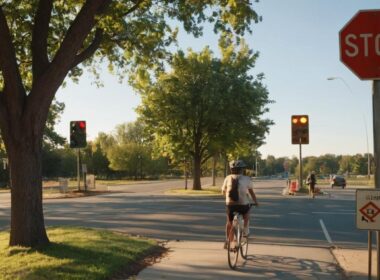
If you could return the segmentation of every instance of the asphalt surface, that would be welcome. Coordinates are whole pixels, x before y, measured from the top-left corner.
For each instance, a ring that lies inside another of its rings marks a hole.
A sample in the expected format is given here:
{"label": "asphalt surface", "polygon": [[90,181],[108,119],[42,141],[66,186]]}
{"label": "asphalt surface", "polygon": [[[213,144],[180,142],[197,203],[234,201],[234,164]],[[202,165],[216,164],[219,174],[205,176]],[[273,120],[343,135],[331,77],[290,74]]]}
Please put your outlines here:
{"label": "asphalt surface", "polygon": [[256,189],[262,205],[256,212],[253,219],[255,226],[255,234],[258,242],[294,244],[325,247],[335,246],[344,247],[366,247],[366,231],[357,230],[355,223],[355,189],[337,189],[321,188],[329,194],[322,196],[317,196],[314,200],[305,195],[289,196],[282,196],[278,193],[281,188],[282,181],[264,181],[256,183]]}
{"label": "asphalt surface", "polygon": [[137,277],[138,280],[149,280],[164,279],[169,280],[184,279],[188,280],[203,279],[233,280],[236,279],[278,279],[284,280],[297,279],[301,280],[310,279],[314,279],[333,280],[342,279],[342,275],[340,271],[337,267],[334,259],[329,250],[322,248],[315,248],[295,246],[259,244],[250,244],[248,250],[248,260],[239,259],[236,270],[231,270],[227,264],[227,252],[221,248],[220,242],[185,241],[183,242],[171,242],[167,245],[171,248],[169,255],[158,263],[140,272]]}
{"label": "asphalt surface", "polygon": [[[49,226],[56,225],[74,225],[109,229],[168,241],[172,253],[159,264],[143,271],[139,279],[157,279],[158,275],[167,279],[173,279],[182,273],[182,279],[221,279],[216,271],[221,270],[232,279],[242,279],[249,277],[268,279],[342,279],[341,272],[332,253],[332,248],[341,248],[340,252],[350,249],[365,249],[367,245],[367,232],[355,229],[355,189],[323,189],[329,194],[312,199],[305,195],[291,196],[282,196],[281,192],[285,185],[285,180],[255,181],[254,183],[260,206],[252,210],[251,223],[251,241],[254,245],[250,247],[251,259],[241,265],[238,271],[230,271],[226,265],[226,253],[221,247],[224,239],[225,215],[225,207],[222,197],[177,196],[164,194],[165,189],[184,187],[184,181],[147,182],[141,184],[112,187],[114,193],[73,199],[50,199],[44,201],[45,224]],[[7,229],[9,225],[10,209],[9,194],[0,194],[0,229]],[[202,254],[210,261],[196,263]],[[193,255],[188,250],[189,243],[191,248],[198,248]],[[192,274],[193,270],[198,268],[202,275]],[[210,179],[204,179],[203,184],[210,185]],[[184,261],[184,254],[191,259]],[[156,278],[149,276],[150,271]]]}
{"label": "asphalt surface", "polygon": [[[57,225],[61,224],[80,225],[112,229],[167,240],[190,240],[221,241],[224,237],[225,212],[222,198],[170,196],[162,194],[166,189],[182,187],[184,181],[169,181],[164,182],[112,187],[118,193],[71,199],[50,199],[44,201],[44,212],[46,225]],[[353,247],[366,247],[367,232],[355,229],[355,189],[325,189],[330,195],[311,199],[306,196],[282,196],[281,192],[284,186],[284,181],[273,180],[255,182],[255,188],[261,207],[253,209],[251,223],[254,228],[256,242],[279,244],[299,244],[309,246],[320,246],[324,247],[335,246],[348,248]],[[9,226],[10,207],[9,194],[0,194],[0,227],[4,229]],[[328,240],[321,223],[331,238]],[[210,180],[205,180],[204,185],[210,184]]]}

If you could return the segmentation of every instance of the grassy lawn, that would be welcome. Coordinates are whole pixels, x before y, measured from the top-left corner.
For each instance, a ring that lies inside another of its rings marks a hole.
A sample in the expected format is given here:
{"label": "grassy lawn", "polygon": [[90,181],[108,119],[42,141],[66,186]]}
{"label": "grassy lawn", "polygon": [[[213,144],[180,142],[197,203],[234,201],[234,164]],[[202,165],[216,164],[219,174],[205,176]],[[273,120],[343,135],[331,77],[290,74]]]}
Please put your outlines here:
{"label": "grassy lawn", "polygon": [[[347,185],[347,187],[356,187],[361,186],[370,188],[374,187],[374,179],[372,176],[370,180],[369,180],[366,178],[350,178],[346,179]],[[330,183],[329,179],[318,179],[317,182],[318,184],[323,185],[330,185]]]}
{"label": "grassy lawn", "polygon": [[26,279],[30,280],[57,279],[84,279],[88,280],[97,279],[109,279],[116,275],[123,275],[123,279],[127,279],[128,274],[137,272],[132,269],[138,267],[145,257],[154,254],[159,255],[165,250],[158,245],[156,241],[145,239],[132,237],[125,235],[104,230],[99,230],[84,228],[62,227],[53,227],[47,229],[51,244],[43,248],[35,249],[20,247],[8,247],[9,233],[3,232],[0,233],[0,279]]}
{"label": "grassy lawn", "polygon": [[[87,193],[83,193],[83,188],[84,184],[81,180],[81,187],[82,191],[78,191],[78,183],[75,179],[68,180],[68,187],[65,193],[60,192],[59,184],[58,180],[47,180],[43,181],[43,192],[44,198],[63,198],[78,197],[90,195],[94,195],[108,190],[103,189],[98,186],[112,186],[112,187],[125,185],[149,183],[153,181],[145,180],[96,180],[96,184],[97,188],[95,189],[89,189]],[[0,193],[5,193],[10,192],[10,188],[1,188]]]}
{"label": "grassy lawn", "polygon": [[186,191],[183,187],[181,188],[172,189],[165,192],[165,194],[174,195],[182,195],[201,196],[218,196],[222,197],[221,191],[221,187],[220,186],[216,186],[206,187],[202,188],[202,190],[192,190],[190,185]]}

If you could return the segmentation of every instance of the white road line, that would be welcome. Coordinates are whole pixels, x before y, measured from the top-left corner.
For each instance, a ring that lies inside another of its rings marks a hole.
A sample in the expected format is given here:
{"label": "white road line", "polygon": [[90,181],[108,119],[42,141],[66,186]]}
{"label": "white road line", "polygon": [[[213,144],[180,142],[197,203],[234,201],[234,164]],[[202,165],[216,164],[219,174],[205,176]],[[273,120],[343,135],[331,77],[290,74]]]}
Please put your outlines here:
{"label": "white road line", "polygon": [[326,240],[331,244],[333,243],[331,238],[328,232],[322,219],[318,220],[320,221],[320,224],[324,233]]}
{"label": "white road line", "polygon": [[311,212],[314,214],[319,214],[334,215],[354,215],[357,213],[355,212]]}

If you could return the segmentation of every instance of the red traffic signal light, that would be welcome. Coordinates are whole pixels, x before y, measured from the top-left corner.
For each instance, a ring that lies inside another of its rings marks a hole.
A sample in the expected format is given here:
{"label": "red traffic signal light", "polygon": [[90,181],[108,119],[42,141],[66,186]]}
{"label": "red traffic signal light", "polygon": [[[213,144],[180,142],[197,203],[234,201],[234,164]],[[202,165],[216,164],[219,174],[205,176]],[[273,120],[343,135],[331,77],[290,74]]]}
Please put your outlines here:
{"label": "red traffic signal light", "polygon": [[85,131],[86,127],[86,122],[84,121],[78,121],[77,124],[78,122],[78,126],[82,131],[84,129]]}
{"label": "red traffic signal light", "polygon": [[291,118],[292,141],[292,144],[309,144],[309,119],[308,115],[292,115]]}
{"label": "red traffic signal light", "polygon": [[71,121],[70,124],[70,148],[82,148],[86,147],[87,143],[86,138],[86,121]]}

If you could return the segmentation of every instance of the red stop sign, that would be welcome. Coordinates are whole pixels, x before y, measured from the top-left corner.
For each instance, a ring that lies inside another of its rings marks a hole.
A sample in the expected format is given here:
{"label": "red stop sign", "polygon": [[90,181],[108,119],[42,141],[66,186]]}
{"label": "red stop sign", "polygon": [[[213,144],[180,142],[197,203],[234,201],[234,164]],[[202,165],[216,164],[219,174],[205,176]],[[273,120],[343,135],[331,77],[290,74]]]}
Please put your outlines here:
{"label": "red stop sign", "polygon": [[342,62],[362,80],[369,80],[380,79],[380,10],[362,10],[357,13],[341,30],[339,34],[340,44],[340,58]]}

